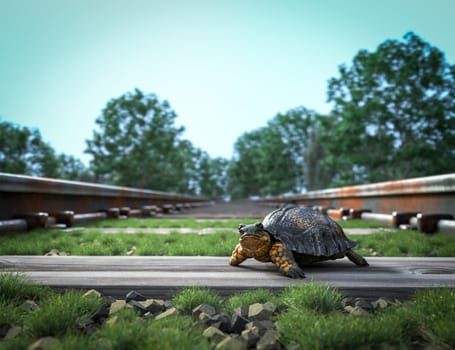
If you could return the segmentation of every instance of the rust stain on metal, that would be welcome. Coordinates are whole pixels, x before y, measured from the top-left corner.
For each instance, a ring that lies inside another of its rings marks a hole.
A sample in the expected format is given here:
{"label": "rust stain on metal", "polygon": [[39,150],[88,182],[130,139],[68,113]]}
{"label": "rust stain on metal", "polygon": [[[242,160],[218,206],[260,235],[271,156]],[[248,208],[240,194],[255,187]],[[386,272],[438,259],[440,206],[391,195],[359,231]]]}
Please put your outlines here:
{"label": "rust stain on metal", "polygon": [[0,219],[10,219],[13,215],[34,212],[58,212],[70,210],[77,214],[107,210],[111,208],[141,208],[145,206],[169,204],[207,202],[206,199],[194,196],[181,195],[143,189],[138,189],[79,182],[34,177],[11,174],[0,173]]}
{"label": "rust stain on metal", "polygon": [[354,186],[323,190],[314,191],[302,194],[287,196],[280,196],[267,199],[269,201],[276,202],[289,203],[293,202],[301,205],[312,206],[320,206],[330,208],[362,208],[369,209],[374,212],[383,213],[391,213],[395,211],[406,212],[416,212],[447,213],[455,215],[455,173],[450,174],[440,175],[420,178],[401,180]]}

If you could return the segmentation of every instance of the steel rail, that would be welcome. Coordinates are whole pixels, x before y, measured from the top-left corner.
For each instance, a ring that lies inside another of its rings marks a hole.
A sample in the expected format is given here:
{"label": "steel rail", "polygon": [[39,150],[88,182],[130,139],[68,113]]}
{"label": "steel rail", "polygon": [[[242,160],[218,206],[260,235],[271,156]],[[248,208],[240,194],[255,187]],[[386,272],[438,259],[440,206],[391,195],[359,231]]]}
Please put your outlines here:
{"label": "steel rail", "polygon": [[106,212],[109,217],[109,208],[117,208],[113,215],[120,215],[122,210],[127,211],[131,208],[146,210],[151,207],[158,206],[164,210],[181,209],[188,205],[197,205],[207,203],[207,199],[195,196],[183,195],[143,189],[139,189],[73,181],[69,181],[4,173],[0,173],[0,220],[10,220],[16,218],[15,216],[31,213],[60,213],[70,211],[77,215],[88,213]]}
{"label": "steel rail", "polygon": [[367,208],[373,212],[382,213],[392,213],[393,211],[443,213],[455,215],[455,173],[449,174],[394,181],[383,182],[370,184],[329,189],[308,192],[306,193],[265,198],[260,200],[273,203],[292,203],[310,206],[321,206],[329,208]]}
{"label": "steel rail", "polygon": [[[260,201],[278,206],[292,203],[307,206],[316,207],[323,211],[327,211],[329,215],[338,219],[345,217],[375,219],[389,224],[396,227],[409,222],[411,218],[415,217],[419,227],[422,231],[430,233],[436,231],[439,226],[453,233],[454,227],[452,221],[455,216],[455,173],[449,174],[361,185],[321,190],[298,194],[261,198]],[[440,219],[444,221],[438,226]]]}

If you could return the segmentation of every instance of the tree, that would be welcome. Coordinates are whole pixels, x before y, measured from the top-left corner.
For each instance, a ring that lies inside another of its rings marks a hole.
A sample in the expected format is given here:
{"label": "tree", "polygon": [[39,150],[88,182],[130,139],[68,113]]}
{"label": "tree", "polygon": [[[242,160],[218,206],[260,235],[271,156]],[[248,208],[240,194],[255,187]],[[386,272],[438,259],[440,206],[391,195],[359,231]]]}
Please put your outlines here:
{"label": "tree", "polygon": [[291,192],[300,192],[306,189],[313,189],[318,186],[322,186],[332,177],[326,175],[327,171],[323,166],[322,161],[325,154],[318,140],[319,126],[319,117],[316,113],[305,108],[300,107],[278,115],[268,122],[266,126],[242,135],[236,142],[234,148],[235,153],[228,172],[230,193],[235,197],[276,195]]}
{"label": "tree", "polygon": [[92,182],[94,181],[94,177],[90,170],[86,167],[82,161],[73,156],[64,154],[60,154],[57,158],[58,162],[58,174],[60,179],[77,181]]}
{"label": "tree", "polygon": [[90,181],[92,177],[89,171],[82,162],[74,157],[63,154],[57,154],[53,148],[43,140],[38,130],[20,126],[7,122],[0,122],[0,172],[29,175],[72,180]]}
{"label": "tree", "polygon": [[96,120],[99,130],[94,131],[92,140],[88,140],[86,152],[93,156],[91,166],[99,181],[112,183],[118,185],[152,189],[170,192],[194,194],[198,192],[199,186],[196,171],[196,165],[200,152],[188,141],[181,138],[184,128],[175,126],[175,120],[177,116],[166,101],[160,102],[155,94],[145,94],[137,89],[133,92],[125,94],[108,102],[102,113]]}
{"label": "tree", "polygon": [[197,193],[203,197],[215,199],[223,199],[227,194],[227,170],[229,163],[227,159],[220,157],[214,158],[210,158],[207,152],[199,151],[200,155],[197,163],[197,170],[199,186]]}
{"label": "tree", "polygon": [[335,105],[330,117],[323,120],[323,140],[327,154],[326,165],[336,169],[337,173],[333,180],[333,185],[346,185],[358,183],[365,183],[445,173],[453,171],[455,162],[455,66],[447,63],[443,53],[413,33],[407,33],[404,37],[404,41],[388,40],[382,43],[375,52],[359,51],[350,67],[343,65],[339,66],[339,77],[330,79],[328,87],[328,100]]}
{"label": "tree", "polygon": [[296,178],[295,191],[300,192],[303,190],[312,190],[324,188],[328,185],[334,172],[324,165],[325,152],[320,140],[320,133],[321,125],[320,120],[325,117],[315,112],[304,107],[299,107],[290,110],[283,114],[280,113],[268,122],[268,127],[278,131],[294,163],[299,168],[296,171]]}
{"label": "tree", "polygon": [[58,170],[59,164],[54,149],[48,144],[43,141],[39,130],[18,126],[8,122],[0,122],[0,171],[9,173],[30,175],[35,176],[42,176],[55,178],[59,175]]}

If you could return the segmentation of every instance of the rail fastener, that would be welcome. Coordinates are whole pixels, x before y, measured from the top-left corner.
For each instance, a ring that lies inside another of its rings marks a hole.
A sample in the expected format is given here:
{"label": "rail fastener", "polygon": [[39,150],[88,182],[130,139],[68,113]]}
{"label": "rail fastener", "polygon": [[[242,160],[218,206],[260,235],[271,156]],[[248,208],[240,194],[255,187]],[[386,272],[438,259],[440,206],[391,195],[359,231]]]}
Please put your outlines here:
{"label": "rail fastener", "polygon": [[14,219],[10,220],[1,220],[0,223],[0,234],[8,233],[13,232],[22,232],[27,231],[28,226],[27,225],[27,221],[24,219]]}
{"label": "rail fastener", "polygon": [[416,222],[418,230],[419,230],[426,233],[433,233],[437,231],[438,229],[438,222],[441,220],[453,220],[453,216],[450,214],[434,214],[418,213],[416,217],[417,218],[417,222]]}
{"label": "rail fastener", "polygon": [[372,211],[369,209],[362,209],[350,208],[349,211],[349,218],[352,219],[360,219],[362,214],[363,213],[367,213]]}
{"label": "rail fastener", "polygon": [[328,209],[326,214],[335,220],[340,220],[344,218],[345,217],[349,217],[350,209],[348,208],[341,208],[337,209]]}
{"label": "rail fastener", "polygon": [[455,220],[447,220],[441,219],[443,220],[439,220],[437,224],[437,231],[445,232],[446,233],[451,234],[455,234]]}
{"label": "rail fastener", "polygon": [[44,228],[48,226],[48,221],[49,217],[48,213],[44,212],[31,212],[29,213],[22,213],[14,215],[13,219],[23,219],[27,222],[27,227],[29,230],[37,228]]}

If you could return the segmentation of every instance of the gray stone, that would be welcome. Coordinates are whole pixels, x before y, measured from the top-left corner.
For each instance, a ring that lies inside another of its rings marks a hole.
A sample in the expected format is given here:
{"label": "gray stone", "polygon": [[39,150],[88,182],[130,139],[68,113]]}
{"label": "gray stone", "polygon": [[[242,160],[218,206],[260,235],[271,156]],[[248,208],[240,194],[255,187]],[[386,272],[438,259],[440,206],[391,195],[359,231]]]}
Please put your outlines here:
{"label": "gray stone", "polygon": [[354,298],[350,297],[346,297],[342,299],[342,304],[343,308],[346,306],[354,306],[355,300]]}
{"label": "gray stone", "polygon": [[139,302],[146,310],[152,314],[156,314],[165,311],[166,308],[163,300],[155,299],[148,299],[145,301],[139,301]]}
{"label": "gray stone", "polygon": [[110,305],[109,315],[111,315],[120,310],[125,308],[126,306],[126,302],[123,300],[118,300],[114,302]]}
{"label": "gray stone", "polygon": [[216,343],[218,343],[222,341],[226,336],[227,335],[217,328],[212,326],[211,326],[204,330],[203,335],[205,337],[210,341]]}
{"label": "gray stone", "polygon": [[44,256],[59,256],[59,250],[57,249],[51,249],[50,251],[44,254]]}
{"label": "gray stone", "polygon": [[277,307],[274,303],[270,302],[266,302],[264,305],[265,308],[273,313],[276,311]]}
{"label": "gray stone", "polygon": [[371,316],[371,314],[369,312],[362,308],[357,306],[355,307],[350,306],[346,306],[344,309],[345,311],[354,316]]}
{"label": "gray stone", "polygon": [[128,302],[131,300],[140,301],[144,301],[148,299],[143,295],[133,290],[126,294],[126,296],[125,301]]}
{"label": "gray stone", "polygon": [[274,322],[271,320],[261,320],[263,321],[259,321],[259,322],[264,329],[269,330],[273,329],[275,326]]}
{"label": "gray stone", "polygon": [[245,341],[242,338],[238,337],[234,337],[228,336],[220,342],[217,345],[215,349],[218,350],[247,350],[247,345]]}
{"label": "gray stone", "polygon": [[234,313],[239,315],[245,318],[248,318],[248,314],[249,308],[248,306],[242,306],[235,309],[234,308]]}
{"label": "gray stone", "polygon": [[115,297],[109,296],[104,296],[103,299],[104,300],[106,304],[110,305],[116,301],[118,299],[113,298]]}
{"label": "gray stone", "polygon": [[142,316],[148,312],[147,308],[142,305],[139,301],[134,300],[130,300],[129,302],[128,300],[128,305],[132,306],[135,310],[140,312]]}
{"label": "gray stone", "polygon": [[93,297],[100,298],[102,296],[100,292],[94,289],[91,289],[89,290],[83,294],[83,297]]}
{"label": "gray stone", "polygon": [[198,317],[198,318],[201,322],[202,323],[208,325],[208,324],[212,318],[213,317],[209,315],[204,312],[201,312]]}
{"label": "gray stone", "polygon": [[28,311],[33,311],[39,309],[39,305],[34,302],[35,301],[30,300],[26,300],[22,306],[25,311],[30,312]]}
{"label": "gray stone", "polygon": [[251,320],[264,320],[269,319],[271,318],[276,307],[274,308],[271,306],[275,306],[271,303],[261,304],[262,303],[257,303],[249,306],[248,319]]}
{"label": "gray stone", "polygon": [[9,339],[16,338],[22,332],[22,328],[19,326],[14,326],[10,328],[9,329],[5,335],[5,339]]}
{"label": "gray stone", "polygon": [[354,305],[355,307],[359,307],[363,309],[368,311],[369,310],[373,310],[374,308],[374,307],[371,303],[366,300],[362,298],[357,298]]}
{"label": "gray stone", "polygon": [[250,330],[255,334],[259,336],[261,336],[268,330],[264,326],[260,321],[252,321],[247,324],[246,327],[247,330]]}
{"label": "gray stone", "polygon": [[159,314],[155,317],[155,321],[156,320],[162,319],[167,317],[172,316],[178,315],[178,310],[174,307],[171,308]]}
{"label": "gray stone", "polygon": [[280,344],[277,340],[278,334],[276,331],[272,330],[267,330],[257,343],[256,345],[256,349],[259,350],[277,350],[281,349],[281,345]]}
{"label": "gray stone", "polygon": [[92,319],[95,322],[99,323],[101,322],[109,316],[110,312],[110,305],[102,305],[93,316]]}
{"label": "gray stone", "polygon": [[247,343],[247,347],[250,348],[254,347],[260,338],[260,336],[258,335],[250,329],[246,329],[242,331],[241,336],[246,342]]}
{"label": "gray stone", "polygon": [[382,297],[376,300],[377,301],[372,302],[373,307],[376,308],[382,309],[386,308],[391,305],[390,301],[387,299]]}
{"label": "gray stone", "polygon": [[201,304],[192,310],[192,313],[193,317],[199,317],[199,314],[203,312],[208,315],[210,316],[214,316],[216,313],[216,309],[212,306],[208,304]]}
{"label": "gray stone", "polygon": [[28,347],[28,350],[46,350],[50,349],[59,343],[59,340],[55,338],[51,337],[44,337],[39,339],[32,344]]}
{"label": "gray stone", "polygon": [[215,321],[210,325],[212,325],[218,328],[222,331],[225,332],[229,332],[231,328],[231,320],[229,316],[225,314],[218,314],[214,316],[213,316],[211,321],[209,322]]}
{"label": "gray stone", "polygon": [[249,321],[248,319],[236,313],[234,313],[232,318],[231,321],[231,325],[230,332],[233,333],[239,334],[245,329],[246,325]]}
{"label": "gray stone", "polygon": [[208,326],[212,326],[217,328],[224,332],[229,332],[231,327],[231,320],[228,315],[224,314],[217,314],[213,316],[211,316],[205,313],[206,312],[201,312],[199,315],[199,320],[203,325]]}

